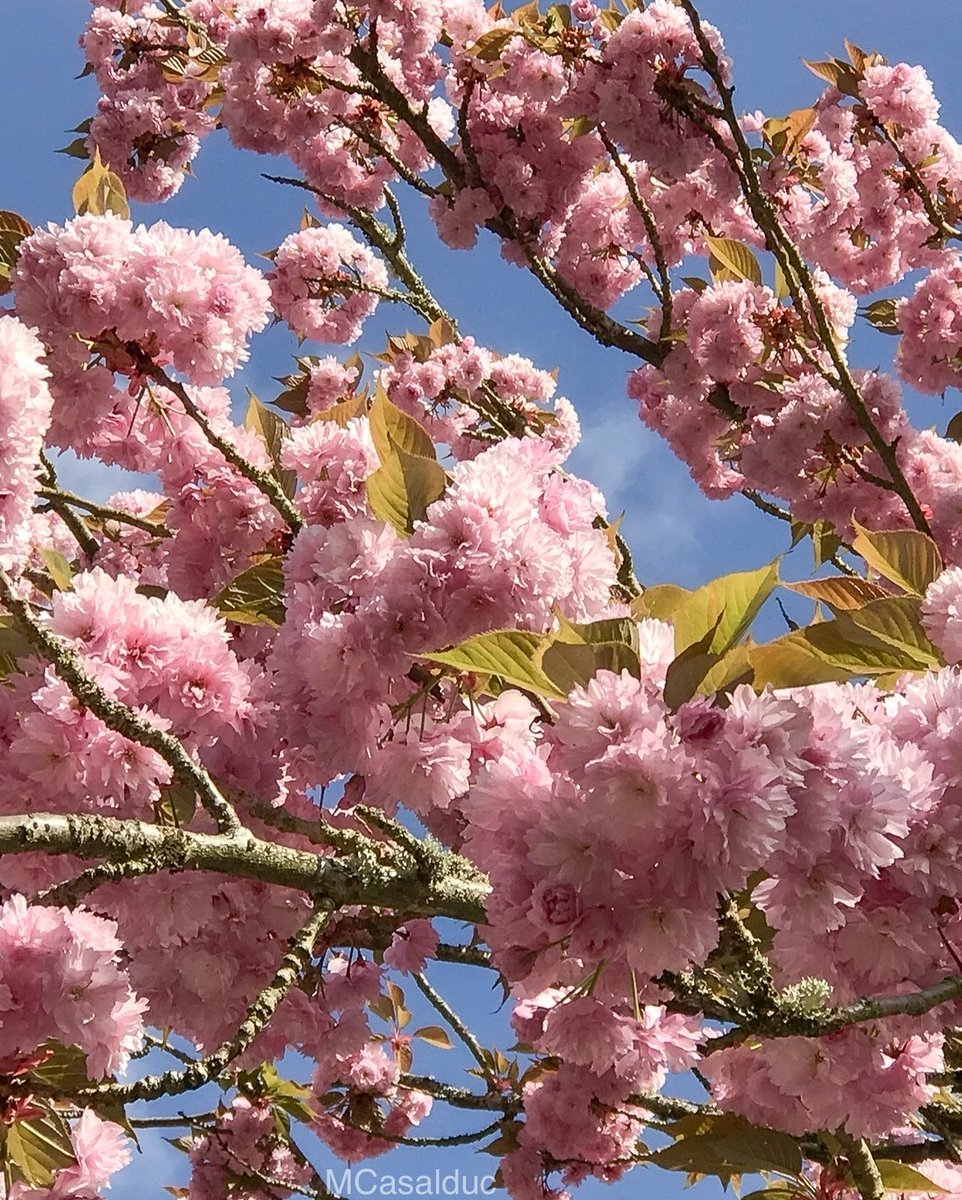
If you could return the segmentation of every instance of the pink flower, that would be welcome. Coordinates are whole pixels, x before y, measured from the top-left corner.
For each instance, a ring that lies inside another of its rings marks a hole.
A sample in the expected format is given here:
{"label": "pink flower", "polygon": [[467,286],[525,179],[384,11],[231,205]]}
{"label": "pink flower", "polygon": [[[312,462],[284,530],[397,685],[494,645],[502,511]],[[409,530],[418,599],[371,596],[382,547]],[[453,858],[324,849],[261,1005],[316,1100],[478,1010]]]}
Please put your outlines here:
{"label": "pink flower", "polygon": [[44,436],[50,421],[53,402],[47,383],[50,374],[42,363],[44,348],[39,339],[15,317],[0,317],[0,566],[7,570],[17,570],[29,549],[28,521],[37,485],[37,467]]}
{"label": "pink flower", "polygon": [[377,307],[380,292],[388,286],[388,276],[384,265],[342,225],[331,224],[322,227],[306,229],[287,237],[276,252],[273,271],[268,276],[274,310],[299,336],[318,341],[350,344],[359,336],[363,322]]}

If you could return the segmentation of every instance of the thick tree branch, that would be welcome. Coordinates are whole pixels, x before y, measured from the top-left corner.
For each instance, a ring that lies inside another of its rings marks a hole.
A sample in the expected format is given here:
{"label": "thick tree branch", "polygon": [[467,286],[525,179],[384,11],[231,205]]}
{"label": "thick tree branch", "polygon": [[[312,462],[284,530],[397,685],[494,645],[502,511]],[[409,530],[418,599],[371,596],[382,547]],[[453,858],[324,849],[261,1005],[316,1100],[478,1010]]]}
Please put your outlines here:
{"label": "thick tree branch", "polygon": [[962,975],[947,976],[939,983],[913,993],[864,998],[844,1007],[834,1008],[811,1014],[780,1013],[764,1020],[745,1024],[705,1043],[704,1052],[709,1054],[738,1045],[753,1037],[780,1038],[794,1036],[819,1037],[828,1035],[857,1024],[903,1015],[920,1016],[941,1005],[962,997]]}
{"label": "thick tree branch", "polygon": [[133,859],[153,859],[162,871],[206,871],[288,887],[326,901],[331,907],[363,905],[397,908],[414,915],[445,916],[473,923],[484,921],[484,899],[490,888],[474,874],[465,878],[456,855],[448,853],[433,878],[425,880],[414,870],[406,872],[361,855],[347,859],[315,854],[262,840],[247,830],[221,835],[197,833],[143,822],[90,815],[38,813],[0,817],[0,855],[44,851],[123,863]]}

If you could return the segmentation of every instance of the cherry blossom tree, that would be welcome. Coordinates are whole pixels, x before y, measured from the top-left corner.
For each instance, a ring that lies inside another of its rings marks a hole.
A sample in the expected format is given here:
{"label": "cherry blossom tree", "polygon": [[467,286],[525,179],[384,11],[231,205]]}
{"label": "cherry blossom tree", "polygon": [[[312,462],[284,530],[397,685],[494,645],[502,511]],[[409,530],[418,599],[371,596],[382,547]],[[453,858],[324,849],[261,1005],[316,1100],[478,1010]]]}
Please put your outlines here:
{"label": "cherry blossom tree", "polygon": [[[932,396],[962,384],[962,154],[923,70],[850,45],[813,69],[812,105],[774,117],[738,110],[722,36],[689,0],[485,8],[479,0],[116,0],[93,8],[81,44],[102,96],[70,151],[86,159],[71,221],[34,230],[26,215],[0,215],[0,855],[0,1157],[8,1200],[97,1196],[152,1127],[174,1128],[190,1166],[190,1200],[333,1198],[324,1171],[410,1146],[484,1146],[512,1198],[536,1200],[657,1168],[724,1180],[759,1174],[767,1200],[880,1200],[887,1193],[962,1193],[962,413],[942,435],[909,422],[904,389]],[[636,577],[630,551],[597,488],[564,469],[580,431],[575,409],[541,365],[482,347],[432,295],[408,252],[403,213],[424,204],[446,244],[468,251],[482,227],[576,324],[631,359],[625,386],[642,422],[663,436],[710,498],[738,494],[784,525],[786,546],[811,543],[815,579],[782,585],[777,561],[691,589]],[[282,230],[265,273],[217,233],[131,223],[126,198],[159,203],[179,190],[206,136],[220,128],[240,150],[286,159],[265,172],[307,203],[299,230]],[[272,318],[315,348],[350,346],[385,305],[400,323],[379,355],[302,353],[276,395],[235,423],[228,384]],[[516,1043],[492,1046],[437,987],[437,963],[502,986]],[[61,450],[144,474],[143,487],[97,503],[64,489],[56,473]],[[772,641],[751,634],[756,616],[784,585],[811,617]],[[848,339],[858,320],[893,336],[888,370],[853,363]],[[620,320],[616,303],[631,292],[649,311],[644,327]],[[424,1049],[454,1046],[449,1072],[422,1070]],[[444,1135],[416,1131],[434,1109],[451,1111]],[[412,995],[435,1016],[412,1029]],[[683,1075],[695,1100],[670,1094]]]}

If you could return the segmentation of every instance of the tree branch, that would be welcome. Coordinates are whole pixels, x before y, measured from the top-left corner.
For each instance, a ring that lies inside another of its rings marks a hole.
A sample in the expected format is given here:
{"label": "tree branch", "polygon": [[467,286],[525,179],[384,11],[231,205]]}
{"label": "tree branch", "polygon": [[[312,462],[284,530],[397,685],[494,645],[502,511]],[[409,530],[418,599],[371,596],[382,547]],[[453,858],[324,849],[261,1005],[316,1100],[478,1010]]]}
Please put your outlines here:
{"label": "tree branch", "polygon": [[28,603],[21,598],[7,572],[0,570],[0,599],[22,627],[28,639],[54,666],[76,700],[114,731],[156,752],[170,767],[179,781],[197,794],[205,808],[214,819],[220,832],[234,834],[242,828],[239,818],[205,769],[193,761],[181,742],[109,695],[84,669],[77,653],[58,637],[47,630],[32,615]]}
{"label": "tree branch", "polygon": [[37,813],[0,817],[0,855],[42,851],[124,863],[133,858],[157,860],[160,871],[206,871],[238,878],[254,879],[297,890],[325,901],[332,907],[364,905],[397,908],[414,915],[445,916],[475,924],[484,921],[484,901],[490,887],[475,875],[467,879],[456,867],[458,856],[448,852],[432,878],[424,881],[413,869],[408,872],[361,855],[349,859],[315,854],[263,840],[243,828],[232,834],[213,835],[159,826],[145,822],[82,814]]}
{"label": "tree branch", "polygon": [[303,927],[288,940],[286,953],[273,979],[253,1000],[236,1034],[210,1055],[192,1064],[183,1071],[174,1070],[122,1085],[108,1083],[80,1090],[80,1098],[105,1099],[121,1103],[176,1095],[199,1088],[213,1081],[247,1050],[269,1021],[303,969],[310,963],[315,941],[330,917],[328,909],[320,909],[313,912]]}

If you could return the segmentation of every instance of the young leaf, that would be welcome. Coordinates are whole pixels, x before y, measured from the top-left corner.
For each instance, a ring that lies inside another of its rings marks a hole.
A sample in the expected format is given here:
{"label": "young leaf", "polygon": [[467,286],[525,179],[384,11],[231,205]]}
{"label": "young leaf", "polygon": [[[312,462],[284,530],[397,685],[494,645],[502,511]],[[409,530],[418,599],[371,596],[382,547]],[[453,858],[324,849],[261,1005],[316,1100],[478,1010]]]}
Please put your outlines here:
{"label": "young leaf", "polygon": [[638,620],[648,617],[668,621],[671,616],[692,593],[688,589],[672,584],[663,584],[649,587],[631,602],[630,609],[633,617]]}
{"label": "young leaf", "polygon": [[33,1187],[50,1187],[57,1171],[77,1164],[66,1123],[54,1110],[48,1110],[42,1116],[14,1122],[7,1127],[4,1149],[5,1159],[24,1182]]}
{"label": "young leaf", "polygon": [[50,576],[59,591],[65,592],[71,590],[72,586],[73,572],[67,559],[62,553],[52,548],[46,547],[40,549],[39,553]]}
{"label": "young leaf", "polygon": [[880,642],[892,647],[904,657],[906,669],[937,668],[943,664],[939,652],[926,635],[921,623],[919,601],[911,597],[887,597],[869,603],[860,608],[839,613],[835,623],[839,629],[852,643],[872,646]]}
{"label": "young leaf", "polygon": [[89,1085],[89,1079],[86,1066],[86,1057],[82,1051],[76,1047],[63,1045],[53,1040],[44,1045],[43,1049],[49,1052],[45,1060],[32,1068],[29,1073],[30,1077],[37,1079],[47,1086],[59,1089],[66,1093],[72,1092]]}
{"label": "young leaf", "polygon": [[[673,1144],[650,1154],[647,1160],[667,1168],[700,1174],[723,1176],[744,1173],[773,1172],[799,1178],[802,1168],[802,1156],[795,1138],[782,1132],[754,1126],[745,1119],[727,1115],[700,1120],[689,1133],[689,1126],[677,1121],[670,1131],[678,1138]],[[677,1137],[680,1125],[685,1136]]]}
{"label": "young leaf", "polygon": [[885,598],[887,593],[876,585],[860,578],[845,576],[833,576],[828,578],[789,583],[782,585],[812,600],[827,604],[833,611],[859,608],[871,601]]}
{"label": "young leaf", "polygon": [[444,1049],[452,1049],[452,1044],[446,1031],[441,1026],[427,1026],[419,1029],[414,1032],[413,1036],[422,1040],[436,1047]]}
{"label": "young leaf", "polygon": [[248,388],[249,404],[244,420],[244,427],[258,434],[264,442],[273,463],[274,473],[284,492],[289,498],[293,497],[296,485],[296,473],[281,467],[281,451],[283,443],[289,435],[289,427],[283,419],[265,406],[252,391]]}
{"label": "young leaf", "polygon": [[933,540],[925,534],[915,530],[873,531],[864,528],[853,520],[856,536],[852,544],[854,549],[872,569],[907,593],[923,595],[928,586],[943,570],[941,555]]}
{"label": "young leaf", "polygon": [[434,459],[409,453],[393,443],[382,457],[382,465],[366,481],[368,502],[375,517],[392,525],[403,535],[409,535],[418,521],[424,520],[428,507],[443,495],[447,481],[444,470]]}
{"label": "young leaf", "polygon": [[938,1193],[948,1191],[914,1168],[898,1161],[879,1158],[875,1161],[886,1192],[915,1192]]}
{"label": "young leaf", "polygon": [[579,644],[557,640],[546,647],[541,659],[541,665],[545,673],[566,696],[576,686],[584,686],[602,669],[618,674],[624,669],[637,679],[641,677],[641,667],[637,652],[629,645],[619,641],[584,643]]}
{"label": "young leaf", "polygon": [[898,301],[893,298],[883,298],[867,305],[858,312],[863,317],[879,332],[896,335],[900,332],[897,319]]}
{"label": "young leaf", "polygon": [[743,280],[760,285],[763,279],[760,266],[752,251],[745,245],[732,239],[708,236],[704,239],[711,255],[710,267],[713,279],[717,282],[729,279]]}
{"label": "young leaf", "polygon": [[836,59],[828,61],[803,61],[810,71],[827,82],[845,95],[857,98],[859,77],[855,70],[848,64]]}
{"label": "young leaf", "polygon": [[546,640],[543,636],[525,631],[509,630],[491,632],[475,636],[450,649],[420,656],[430,661],[453,667],[460,671],[496,676],[506,683],[548,698],[560,700],[568,695],[537,665]]}
{"label": "young leaf", "polygon": [[711,649],[722,615],[720,614],[712,625],[698,641],[691,643],[682,650],[668,667],[664,691],[665,702],[673,711],[692,698],[704,678],[719,662],[721,655]]}
{"label": "young leaf", "polygon": [[767,598],[778,584],[778,562],[753,571],[739,572],[721,577],[690,593],[667,617],[675,628],[675,643],[676,653],[701,640],[709,629],[714,629],[713,639],[705,648],[706,652],[722,656],[744,635]]}
{"label": "young leaf", "polygon": [[350,420],[362,415],[365,411],[367,399],[364,393],[358,393],[318,413],[315,419],[320,420],[332,421],[340,427],[345,428]]}
{"label": "young leaf", "polygon": [[392,403],[380,382],[376,388],[370,414],[370,428],[375,447],[382,462],[395,446],[410,455],[436,460],[434,443],[424,428],[411,416]]}
{"label": "young leaf", "polygon": [[278,628],[285,620],[283,559],[271,556],[245,569],[223,588],[213,601],[221,616],[241,624],[263,624]]}
{"label": "young leaf", "polygon": [[110,212],[124,219],[129,219],[130,213],[124,187],[120,178],[103,163],[100,157],[99,149],[95,149],[94,158],[90,165],[79,178],[73,189],[72,198],[77,215],[88,213],[100,215]]}
{"label": "young leaf", "polygon": [[829,662],[819,654],[807,639],[805,629],[787,634],[772,642],[756,646],[750,650],[750,662],[753,673],[753,685],[758,692],[767,685],[777,688],[809,686],[817,683],[846,681],[856,673],[853,669]]}
{"label": "young leaf", "polygon": [[19,254],[19,245],[32,231],[32,227],[24,218],[13,212],[2,210],[0,214],[0,295],[6,294],[10,289],[10,282]]}

